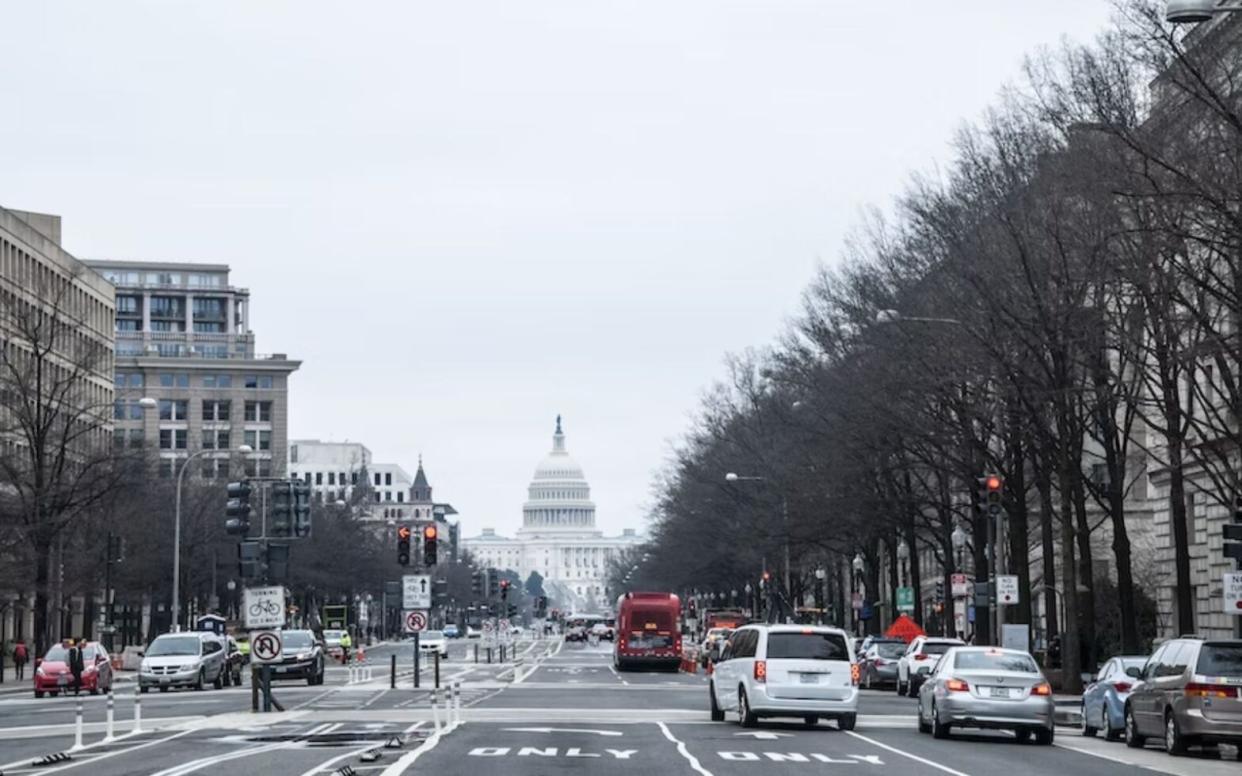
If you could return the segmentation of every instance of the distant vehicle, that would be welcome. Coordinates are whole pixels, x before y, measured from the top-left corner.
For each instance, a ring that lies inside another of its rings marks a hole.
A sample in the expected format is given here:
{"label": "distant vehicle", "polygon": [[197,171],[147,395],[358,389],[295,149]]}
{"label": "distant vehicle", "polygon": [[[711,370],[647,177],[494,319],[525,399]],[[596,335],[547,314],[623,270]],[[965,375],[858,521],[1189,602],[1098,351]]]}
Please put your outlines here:
{"label": "distant vehicle", "polygon": [[1083,693],[1081,712],[1081,731],[1083,736],[1093,736],[1102,731],[1108,740],[1118,741],[1124,736],[1125,722],[1125,704],[1137,680],[1126,671],[1130,669],[1141,670],[1148,658],[1140,656],[1118,656],[1110,659],[1103,665],[1093,681]]}
{"label": "distant vehicle", "polygon": [[[73,687],[73,677],[68,664],[69,648],[62,644],[56,644],[51,647],[41,660],[37,660],[33,676],[34,698],[42,698],[46,693],[55,696],[62,692],[68,693]],[[112,690],[113,674],[106,649],[99,642],[87,642],[82,648],[83,671],[81,681],[81,689],[94,695]]]}
{"label": "distant vehicle", "polygon": [[596,623],[604,621],[604,617],[600,615],[592,615],[574,614],[566,618],[565,631],[565,642],[583,642],[588,640],[589,631]]}
{"label": "distant vehicle", "polygon": [[730,630],[740,627],[749,621],[749,615],[742,609],[714,609],[704,611],[702,627],[707,631],[719,628]]}
{"label": "distant vehicle", "polygon": [[481,639],[482,635],[481,631],[471,626],[467,626],[466,633],[466,639]]}
{"label": "distant vehicle", "polygon": [[936,738],[948,738],[952,727],[1013,730],[1020,740],[1029,739],[1033,733],[1036,744],[1051,745],[1054,738],[1054,704],[1051,687],[1032,657],[1027,652],[989,647],[952,646],[941,658],[918,692],[918,728],[920,733],[930,733]]}
{"label": "distant vehicle", "polygon": [[906,652],[907,645],[902,639],[874,639],[867,644],[863,653],[858,656],[862,679],[862,686],[867,689],[882,685],[897,683],[898,661]]}
{"label": "distant vehicle", "polygon": [[205,632],[165,633],[159,636],[146,648],[140,667],[138,680],[140,692],[146,693],[153,687],[158,687],[162,693],[173,687],[190,687],[201,691],[207,683],[218,689],[223,687],[227,656],[224,644],[213,634]]}
{"label": "distant vehicle", "polygon": [[342,641],[345,631],[340,629],[325,629],[323,632],[323,645],[328,655],[338,660],[343,656],[344,652]]}
{"label": "distant vehicle", "polygon": [[590,634],[601,640],[613,641],[615,637],[615,628],[609,625],[605,622],[601,621],[594,624],[591,629]]}
{"label": "distant vehicle", "polygon": [[614,665],[617,670],[625,670],[642,665],[646,665],[677,670],[682,660],[682,639],[678,624],[680,613],[680,602],[676,594],[631,592],[619,597],[617,604],[617,634],[614,646]]}
{"label": "distant vehicle", "polygon": [[446,624],[443,630],[445,637],[450,639],[459,638],[461,634],[456,624]]}
{"label": "distant vehicle", "polygon": [[842,730],[851,730],[856,726],[859,676],[848,635],[842,629],[819,626],[777,625],[749,625],[734,631],[709,680],[710,713],[712,721],[724,721],[726,711],[737,711],[742,727],[754,727],[762,717],[801,717],[807,725],[816,725],[822,717],[834,719]]}
{"label": "distant vehicle", "polygon": [[521,636],[526,631],[520,626],[515,624],[510,626],[509,633],[512,636]]}
{"label": "distant vehicle", "polygon": [[896,688],[897,694],[917,697],[920,685],[935,668],[940,657],[954,646],[965,646],[964,642],[958,639],[921,636],[913,640],[898,661]]}
{"label": "distant vehicle", "polygon": [[1142,747],[1148,737],[1162,737],[1167,753],[1181,756],[1193,745],[1224,743],[1239,746],[1242,741],[1242,640],[1204,640],[1196,638],[1178,638],[1162,644],[1145,663],[1141,672],[1130,669],[1132,675],[1138,673],[1141,679],[1133,689],[1125,704],[1126,738],[1128,747]]}
{"label": "distant vehicle", "polygon": [[419,633],[419,653],[426,655],[439,652],[441,659],[448,659],[448,646],[447,639],[443,631],[439,630],[426,630]]}
{"label": "distant vehicle", "polygon": [[713,659],[717,657],[721,648],[732,632],[733,628],[721,627],[715,627],[708,630],[700,646],[700,663],[705,666]]}
{"label": "distant vehicle", "polygon": [[282,650],[278,661],[272,664],[271,675],[274,680],[305,679],[308,686],[323,685],[326,658],[323,645],[311,630],[286,630],[281,633]]}

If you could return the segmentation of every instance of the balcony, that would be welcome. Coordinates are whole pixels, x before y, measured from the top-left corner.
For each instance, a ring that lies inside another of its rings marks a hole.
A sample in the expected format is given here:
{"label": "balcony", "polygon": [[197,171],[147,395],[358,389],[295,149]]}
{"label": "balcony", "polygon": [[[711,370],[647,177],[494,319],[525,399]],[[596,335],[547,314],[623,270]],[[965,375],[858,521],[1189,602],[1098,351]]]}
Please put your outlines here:
{"label": "balcony", "polygon": [[117,345],[117,355],[123,357],[158,357],[212,359],[247,359],[260,358],[254,354],[254,334],[174,332],[133,332],[121,331],[116,333]]}

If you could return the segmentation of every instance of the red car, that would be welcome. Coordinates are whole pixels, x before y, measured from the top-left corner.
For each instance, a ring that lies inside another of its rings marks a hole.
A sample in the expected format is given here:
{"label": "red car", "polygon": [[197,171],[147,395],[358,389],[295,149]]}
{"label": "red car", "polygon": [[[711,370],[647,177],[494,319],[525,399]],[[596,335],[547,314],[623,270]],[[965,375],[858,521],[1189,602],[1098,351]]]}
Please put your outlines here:
{"label": "red car", "polygon": [[[46,692],[54,696],[62,692],[68,693],[73,690],[73,677],[68,667],[69,648],[61,643],[50,648],[44,657],[36,661],[33,678],[35,698],[42,698]],[[102,644],[95,642],[87,642],[83,648],[83,670],[81,688],[93,695],[111,690],[113,681],[113,674],[108,654]]]}

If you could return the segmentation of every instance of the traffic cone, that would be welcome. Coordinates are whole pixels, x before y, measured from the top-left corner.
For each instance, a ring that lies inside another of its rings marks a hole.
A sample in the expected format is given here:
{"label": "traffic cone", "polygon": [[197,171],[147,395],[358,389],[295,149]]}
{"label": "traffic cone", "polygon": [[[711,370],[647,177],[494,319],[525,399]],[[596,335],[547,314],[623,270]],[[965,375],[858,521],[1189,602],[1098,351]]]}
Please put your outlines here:
{"label": "traffic cone", "polygon": [[359,646],[356,651],[357,653],[356,657],[358,661],[365,661],[366,658],[364,646],[360,645]]}

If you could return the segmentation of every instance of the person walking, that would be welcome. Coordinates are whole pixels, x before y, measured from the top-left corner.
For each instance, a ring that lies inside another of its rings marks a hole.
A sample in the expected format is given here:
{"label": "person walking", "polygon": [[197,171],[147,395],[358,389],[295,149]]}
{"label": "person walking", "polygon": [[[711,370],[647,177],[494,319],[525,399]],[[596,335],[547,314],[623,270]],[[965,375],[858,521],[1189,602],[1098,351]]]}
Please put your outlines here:
{"label": "person walking", "polygon": [[16,679],[20,681],[24,679],[25,666],[29,659],[28,650],[23,639],[19,638],[16,643],[13,649],[13,659],[16,675]]}
{"label": "person walking", "polygon": [[82,676],[85,668],[83,651],[85,644],[84,640],[79,639],[76,642],[71,639],[68,654],[68,666],[73,678],[73,687],[75,696],[80,694],[82,686]]}

